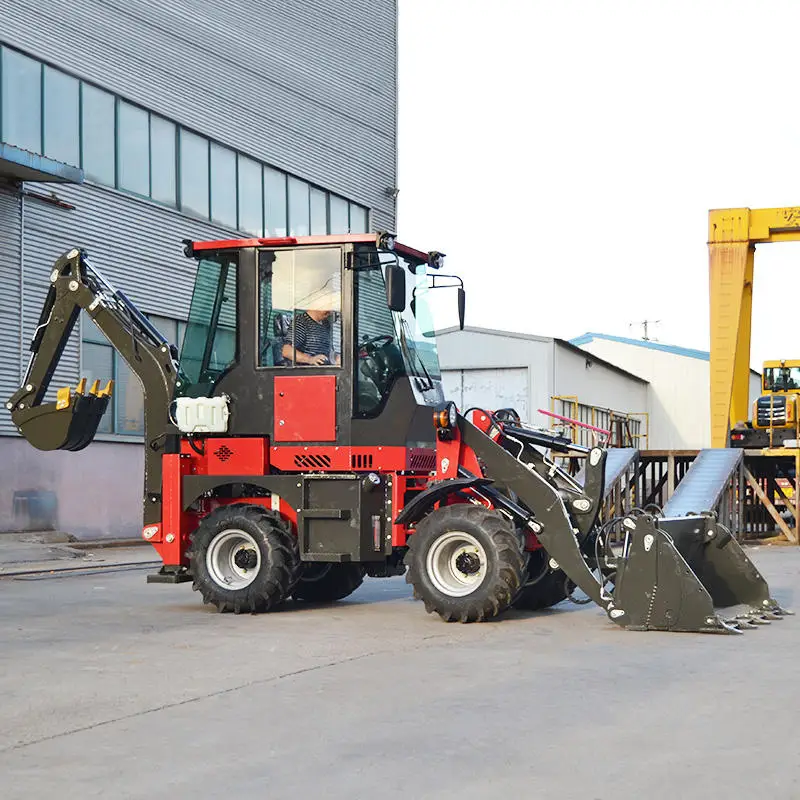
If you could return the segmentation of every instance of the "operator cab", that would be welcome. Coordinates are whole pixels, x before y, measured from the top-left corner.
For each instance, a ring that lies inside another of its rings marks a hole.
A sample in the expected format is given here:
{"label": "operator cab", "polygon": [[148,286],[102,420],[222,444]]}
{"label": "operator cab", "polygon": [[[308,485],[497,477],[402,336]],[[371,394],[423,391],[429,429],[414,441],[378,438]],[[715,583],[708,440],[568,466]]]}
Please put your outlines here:
{"label": "operator cab", "polygon": [[435,288],[457,287],[460,323],[463,327],[464,291],[460,278],[438,274],[444,257],[440,253],[419,251],[396,242],[392,234],[379,234],[187,242],[186,253],[198,261],[196,281],[180,359],[176,397],[228,397],[230,414],[227,433],[241,436],[269,434],[274,442],[350,445],[379,441],[387,445],[430,447],[433,441],[430,410],[445,402],[434,331],[431,293]]}

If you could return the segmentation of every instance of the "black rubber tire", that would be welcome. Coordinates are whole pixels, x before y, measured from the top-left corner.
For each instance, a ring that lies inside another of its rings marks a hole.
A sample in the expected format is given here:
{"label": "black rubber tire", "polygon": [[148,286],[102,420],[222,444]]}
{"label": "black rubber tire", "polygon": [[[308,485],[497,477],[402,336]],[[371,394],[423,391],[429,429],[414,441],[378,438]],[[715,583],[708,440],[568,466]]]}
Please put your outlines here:
{"label": "black rubber tire", "polygon": [[[237,503],[217,508],[205,517],[192,535],[188,554],[194,589],[202,594],[204,603],[215,605],[219,612],[250,613],[262,613],[272,610],[287,598],[299,577],[301,567],[297,542],[289,526],[278,514],[258,505]],[[217,536],[230,529],[239,529],[251,535],[257,543],[261,558],[259,573],[249,586],[235,590],[223,588],[210,575],[206,562],[208,548]]]}
{"label": "black rubber tire", "polygon": [[[531,585],[523,587],[513,602],[513,607],[517,609],[534,611],[552,607],[563,601],[567,598],[567,576],[561,569],[556,570],[550,570],[540,579]],[[541,564],[538,569],[534,568],[529,574],[530,579],[540,574]]]}
{"label": "black rubber tire", "polygon": [[364,580],[365,570],[360,564],[346,563],[307,563],[303,567],[298,581],[292,591],[292,597],[296,600],[314,603],[325,603],[338,601],[348,596],[361,586]]}
{"label": "black rubber tire", "polygon": [[[522,584],[525,563],[517,534],[506,518],[498,512],[469,504],[459,504],[436,509],[421,520],[409,540],[409,549],[405,561],[409,565],[405,581],[413,586],[415,599],[423,600],[427,613],[436,613],[447,622],[482,622],[497,616],[508,608]],[[426,562],[428,553],[439,538],[452,530],[470,534],[480,543],[486,555],[486,571],[483,581],[470,593],[462,596],[454,596],[444,593],[437,588],[428,573]]]}

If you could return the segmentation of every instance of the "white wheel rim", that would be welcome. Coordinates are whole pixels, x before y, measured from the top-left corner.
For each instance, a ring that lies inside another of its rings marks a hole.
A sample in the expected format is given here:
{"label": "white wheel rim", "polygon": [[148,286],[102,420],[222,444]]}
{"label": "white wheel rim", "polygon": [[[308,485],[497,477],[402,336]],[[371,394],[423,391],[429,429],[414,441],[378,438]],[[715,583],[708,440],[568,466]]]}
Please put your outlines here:
{"label": "white wheel rim", "polygon": [[206,566],[213,581],[222,588],[232,590],[244,589],[254,581],[261,567],[261,553],[254,537],[247,532],[237,529],[230,529],[222,532],[213,539],[209,546],[206,557]]}
{"label": "white wheel rim", "polygon": [[458,531],[451,531],[441,536],[433,543],[428,552],[426,562],[427,572],[435,587],[442,593],[452,597],[462,597],[469,594],[479,587],[486,575],[487,559],[484,548],[476,538],[470,534]]}

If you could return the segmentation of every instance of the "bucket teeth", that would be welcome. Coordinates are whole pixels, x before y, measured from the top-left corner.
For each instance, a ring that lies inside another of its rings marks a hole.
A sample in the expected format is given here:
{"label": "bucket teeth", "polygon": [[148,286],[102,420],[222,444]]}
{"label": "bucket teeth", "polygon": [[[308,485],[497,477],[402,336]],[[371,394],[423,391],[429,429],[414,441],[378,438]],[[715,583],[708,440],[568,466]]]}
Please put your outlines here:
{"label": "bucket teeth", "polygon": [[81,378],[78,383],[76,388],[75,393],[82,396],[85,395],[87,382],[87,378]]}
{"label": "bucket teeth", "polygon": [[89,395],[97,396],[100,390],[100,382],[97,378],[93,382],[89,391]]}

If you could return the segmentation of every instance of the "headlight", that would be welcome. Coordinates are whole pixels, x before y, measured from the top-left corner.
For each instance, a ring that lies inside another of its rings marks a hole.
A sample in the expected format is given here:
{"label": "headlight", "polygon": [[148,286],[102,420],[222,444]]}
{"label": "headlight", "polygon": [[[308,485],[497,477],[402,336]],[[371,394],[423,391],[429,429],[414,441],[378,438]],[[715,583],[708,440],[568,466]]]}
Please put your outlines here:
{"label": "headlight", "polygon": [[458,415],[455,403],[448,402],[433,412],[434,426],[437,430],[437,434],[440,439],[446,440],[452,438],[454,432],[458,423]]}

